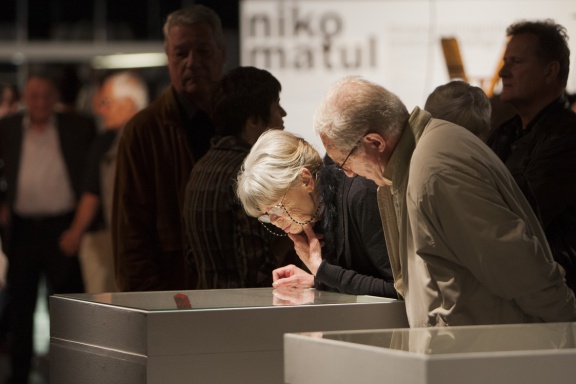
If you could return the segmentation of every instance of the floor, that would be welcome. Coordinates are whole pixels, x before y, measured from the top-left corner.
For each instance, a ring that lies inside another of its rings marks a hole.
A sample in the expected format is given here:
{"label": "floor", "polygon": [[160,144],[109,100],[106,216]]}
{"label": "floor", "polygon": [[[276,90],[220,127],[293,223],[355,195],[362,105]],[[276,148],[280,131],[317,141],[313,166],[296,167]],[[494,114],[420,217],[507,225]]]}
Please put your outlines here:
{"label": "floor", "polygon": [[[34,363],[35,369],[30,378],[30,384],[49,384],[49,359],[48,355],[49,349],[49,335],[50,333],[49,318],[46,299],[45,286],[41,285],[39,292],[35,315],[35,327],[34,344],[36,357]],[[9,373],[9,357],[5,351],[0,351],[0,383],[4,383]]]}

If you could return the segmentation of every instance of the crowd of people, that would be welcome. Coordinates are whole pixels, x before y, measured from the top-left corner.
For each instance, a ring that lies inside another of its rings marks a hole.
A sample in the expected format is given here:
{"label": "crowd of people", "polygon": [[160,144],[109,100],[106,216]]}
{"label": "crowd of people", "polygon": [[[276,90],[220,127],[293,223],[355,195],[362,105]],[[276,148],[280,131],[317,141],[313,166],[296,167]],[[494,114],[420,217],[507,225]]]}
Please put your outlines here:
{"label": "crowd of people", "polygon": [[237,67],[223,74],[227,51],[219,16],[206,6],[196,5],[170,13],[163,28],[170,84],[163,93],[149,103],[146,80],[127,70],[107,76],[93,95],[92,110],[101,123],[81,113],[57,110],[58,86],[47,73],[31,73],[22,88],[21,103],[18,89],[6,85],[1,88],[0,151],[2,186],[0,217],[4,252],[0,252],[0,338],[9,338],[12,383],[27,383],[33,358],[33,318],[40,280],[45,277],[48,294],[270,287],[330,290],[350,294],[379,296],[404,300],[410,327],[569,321],[576,321],[576,115],[566,93],[570,56],[565,28],[551,21],[524,21],[512,24],[501,71],[502,91],[498,98],[512,106],[517,114],[503,125],[493,125],[491,102],[481,89],[459,80],[439,86],[430,94],[423,109],[415,106],[411,113],[394,92],[355,75],[336,81],[319,104],[312,122],[327,152],[324,158],[304,139],[284,130],[285,111],[280,102],[282,85],[269,71],[252,67]]}

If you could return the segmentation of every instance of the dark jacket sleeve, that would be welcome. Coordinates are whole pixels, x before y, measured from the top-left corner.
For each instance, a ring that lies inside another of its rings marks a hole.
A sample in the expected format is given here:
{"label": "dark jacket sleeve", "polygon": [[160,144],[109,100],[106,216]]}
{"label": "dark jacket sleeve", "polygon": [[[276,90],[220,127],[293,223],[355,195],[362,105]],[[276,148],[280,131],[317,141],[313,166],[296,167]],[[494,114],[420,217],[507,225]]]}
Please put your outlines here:
{"label": "dark jacket sleeve", "polygon": [[121,291],[143,291],[162,287],[162,283],[158,279],[157,255],[159,254],[154,226],[156,209],[151,171],[152,164],[149,163],[142,140],[135,132],[136,128],[129,122],[126,126],[119,141],[113,205],[113,232],[117,283]]}
{"label": "dark jacket sleeve", "polygon": [[[547,121],[542,121],[542,127],[537,127],[533,133],[535,142],[524,154],[520,148],[518,151],[521,155],[512,157],[507,161],[507,165],[515,179],[535,211],[539,213],[544,229],[557,218],[565,213],[569,206],[574,206],[576,199],[576,167],[572,166],[576,160],[576,118],[571,111],[563,111],[564,114],[572,115],[572,118],[561,119],[559,114],[549,117]],[[519,141],[518,145],[522,146],[527,145]]]}
{"label": "dark jacket sleeve", "polygon": [[490,146],[505,163],[532,207],[539,217],[544,228],[566,212],[569,207],[574,205],[576,201],[576,167],[568,166],[576,161],[576,114],[563,104],[563,99],[559,99],[545,109],[532,125],[530,132],[517,139],[515,135],[515,126],[519,124],[517,117],[507,122],[494,133],[488,142]]}
{"label": "dark jacket sleeve", "polygon": [[194,160],[189,148],[186,134],[172,88],[169,88],[146,108],[135,115],[126,125],[120,135],[117,156],[117,169],[114,191],[112,230],[117,282],[122,291],[176,290],[191,289],[195,283],[189,279],[191,266],[186,263],[184,255],[184,240],[182,228],[182,212],[185,188]]}
{"label": "dark jacket sleeve", "polygon": [[87,161],[87,154],[96,136],[97,132],[95,121],[91,117],[77,113],[59,113],[57,116],[57,125],[61,149],[67,168],[72,186],[77,198],[80,197]]}
{"label": "dark jacket sleeve", "polygon": [[357,176],[352,182],[350,189],[344,188],[344,193],[346,214],[338,211],[338,220],[343,220],[347,217],[347,223],[345,231],[344,252],[337,265],[332,264],[325,260],[321,263],[316,276],[316,283],[321,290],[324,285],[343,293],[363,295],[370,295],[394,298],[398,297],[393,285],[393,280],[377,203],[376,187],[372,182]]}

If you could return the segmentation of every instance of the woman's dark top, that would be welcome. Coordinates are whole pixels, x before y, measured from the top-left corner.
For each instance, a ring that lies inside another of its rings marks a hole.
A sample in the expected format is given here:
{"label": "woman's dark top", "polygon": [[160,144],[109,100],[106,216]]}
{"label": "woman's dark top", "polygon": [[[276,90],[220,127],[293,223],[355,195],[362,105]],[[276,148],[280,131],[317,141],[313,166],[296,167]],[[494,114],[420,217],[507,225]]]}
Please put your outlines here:
{"label": "woman's dark top", "polygon": [[332,165],[328,165],[323,168],[320,178],[320,189],[324,205],[323,228],[325,236],[324,258],[315,277],[315,284],[317,289],[329,290],[356,295],[369,295],[398,298],[393,285],[393,279],[377,202],[377,186],[371,181],[359,176],[350,178]]}

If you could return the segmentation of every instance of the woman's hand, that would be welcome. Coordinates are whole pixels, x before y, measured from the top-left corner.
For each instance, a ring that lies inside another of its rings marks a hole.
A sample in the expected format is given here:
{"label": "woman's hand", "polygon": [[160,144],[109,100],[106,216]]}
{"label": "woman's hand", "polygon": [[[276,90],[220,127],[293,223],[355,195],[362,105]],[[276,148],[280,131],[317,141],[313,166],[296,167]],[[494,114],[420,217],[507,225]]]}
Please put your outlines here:
{"label": "woman's hand", "polygon": [[281,306],[294,305],[298,305],[313,304],[315,297],[315,291],[310,289],[286,288],[281,288],[279,289],[274,289],[272,293],[273,295],[273,305]]}
{"label": "woman's hand", "polygon": [[276,288],[296,287],[303,288],[310,288],[314,286],[314,277],[310,274],[292,264],[279,268],[275,269],[272,273],[273,273],[273,287]]}
{"label": "woman's hand", "polygon": [[289,238],[294,242],[294,248],[298,256],[314,276],[315,276],[322,261],[321,247],[325,244],[319,241],[325,236],[321,234],[316,235],[313,230],[312,225],[308,224],[303,226],[304,234],[288,234]]}

